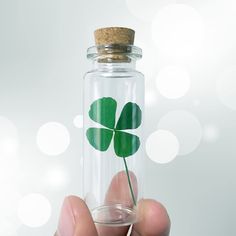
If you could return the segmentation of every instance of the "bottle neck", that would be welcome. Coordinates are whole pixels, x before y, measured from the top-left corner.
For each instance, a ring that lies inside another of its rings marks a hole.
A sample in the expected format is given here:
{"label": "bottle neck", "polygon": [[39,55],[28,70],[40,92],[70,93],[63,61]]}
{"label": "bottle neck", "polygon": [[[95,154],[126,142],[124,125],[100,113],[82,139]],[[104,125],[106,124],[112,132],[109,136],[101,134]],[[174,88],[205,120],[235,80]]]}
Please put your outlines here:
{"label": "bottle neck", "polygon": [[93,69],[97,70],[106,71],[126,71],[135,70],[136,66],[136,62],[135,60],[131,60],[128,62],[100,62],[97,60],[93,60]]}
{"label": "bottle neck", "polygon": [[136,46],[123,44],[111,44],[109,45],[99,45],[88,48],[87,53],[87,58],[92,60],[93,64],[93,69],[98,70],[120,71],[124,71],[135,70],[136,62],[136,60],[140,59],[142,56],[142,50]]}

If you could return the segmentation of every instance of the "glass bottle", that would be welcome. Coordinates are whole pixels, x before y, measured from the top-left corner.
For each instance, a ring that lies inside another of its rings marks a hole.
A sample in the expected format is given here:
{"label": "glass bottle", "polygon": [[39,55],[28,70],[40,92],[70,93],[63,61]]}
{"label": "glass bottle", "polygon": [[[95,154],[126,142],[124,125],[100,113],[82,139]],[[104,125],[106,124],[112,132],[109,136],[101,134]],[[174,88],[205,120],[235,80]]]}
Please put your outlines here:
{"label": "glass bottle", "polygon": [[138,201],[143,195],[142,189],[143,155],[142,129],[144,122],[144,78],[143,74],[135,70],[135,64],[136,60],[141,58],[142,54],[141,49],[133,45],[134,35],[134,31],[128,28],[116,27],[109,27],[96,30],[95,35],[96,46],[88,48],[87,53],[87,58],[92,60],[93,64],[93,68],[84,75],[84,128],[83,135],[84,139],[83,146],[83,189],[85,201],[91,212],[94,221],[97,225],[104,226],[120,226],[129,225],[139,220],[137,208]]}

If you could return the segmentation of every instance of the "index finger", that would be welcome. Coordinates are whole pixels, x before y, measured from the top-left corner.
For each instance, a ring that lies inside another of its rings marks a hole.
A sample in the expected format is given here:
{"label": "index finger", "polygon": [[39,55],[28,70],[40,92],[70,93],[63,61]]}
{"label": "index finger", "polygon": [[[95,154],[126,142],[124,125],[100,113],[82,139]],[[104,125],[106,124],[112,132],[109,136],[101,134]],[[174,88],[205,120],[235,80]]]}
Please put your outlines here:
{"label": "index finger", "polygon": [[[121,210],[123,209],[119,209],[118,205],[125,207],[128,209],[132,209],[134,204],[131,195],[127,175],[125,171],[121,171],[114,176],[111,182],[106,195],[104,204],[110,206],[115,205],[117,206],[116,210],[111,208],[111,210],[108,217],[112,220],[112,224],[108,225],[96,225],[99,235],[110,235],[115,236],[122,235],[126,235],[129,229],[130,223],[126,223],[131,220],[130,215],[125,213],[126,212]],[[137,199],[138,191],[137,184],[137,180],[135,174],[129,170],[129,176],[134,195],[135,199]],[[120,226],[124,224],[126,226]]]}

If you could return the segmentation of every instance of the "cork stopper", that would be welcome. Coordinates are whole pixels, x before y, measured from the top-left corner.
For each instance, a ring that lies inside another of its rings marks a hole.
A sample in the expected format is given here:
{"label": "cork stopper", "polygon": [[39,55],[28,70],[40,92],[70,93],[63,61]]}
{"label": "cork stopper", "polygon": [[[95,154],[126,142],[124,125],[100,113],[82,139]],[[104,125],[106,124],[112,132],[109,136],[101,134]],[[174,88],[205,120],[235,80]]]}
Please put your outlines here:
{"label": "cork stopper", "polygon": [[129,45],[133,45],[134,41],[134,39],[135,31],[129,28],[119,27],[109,27],[105,28],[102,28],[95,30],[94,34],[95,38],[95,42],[97,46],[102,45],[120,44]]}

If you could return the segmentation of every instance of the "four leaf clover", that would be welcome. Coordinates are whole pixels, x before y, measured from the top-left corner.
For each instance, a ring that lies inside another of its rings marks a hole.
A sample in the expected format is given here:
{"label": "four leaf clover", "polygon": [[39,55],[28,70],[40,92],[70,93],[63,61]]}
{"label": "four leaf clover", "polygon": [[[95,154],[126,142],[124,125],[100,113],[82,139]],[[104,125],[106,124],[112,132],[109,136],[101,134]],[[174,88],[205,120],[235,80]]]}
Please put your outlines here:
{"label": "four leaf clover", "polygon": [[94,121],[105,127],[101,128],[92,127],[87,129],[86,134],[88,140],[91,145],[96,149],[102,151],[106,151],[109,147],[113,137],[114,149],[117,156],[125,158],[134,154],[139,149],[140,145],[140,141],[139,137],[133,134],[122,131],[124,130],[135,129],[140,126],[142,117],[142,113],[140,107],[135,103],[129,102],[124,105],[117,123],[116,122],[116,116],[117,102],[113,98],[109,97],[104,97],[94,101],[90,107],[89,113],[89,117]]}

